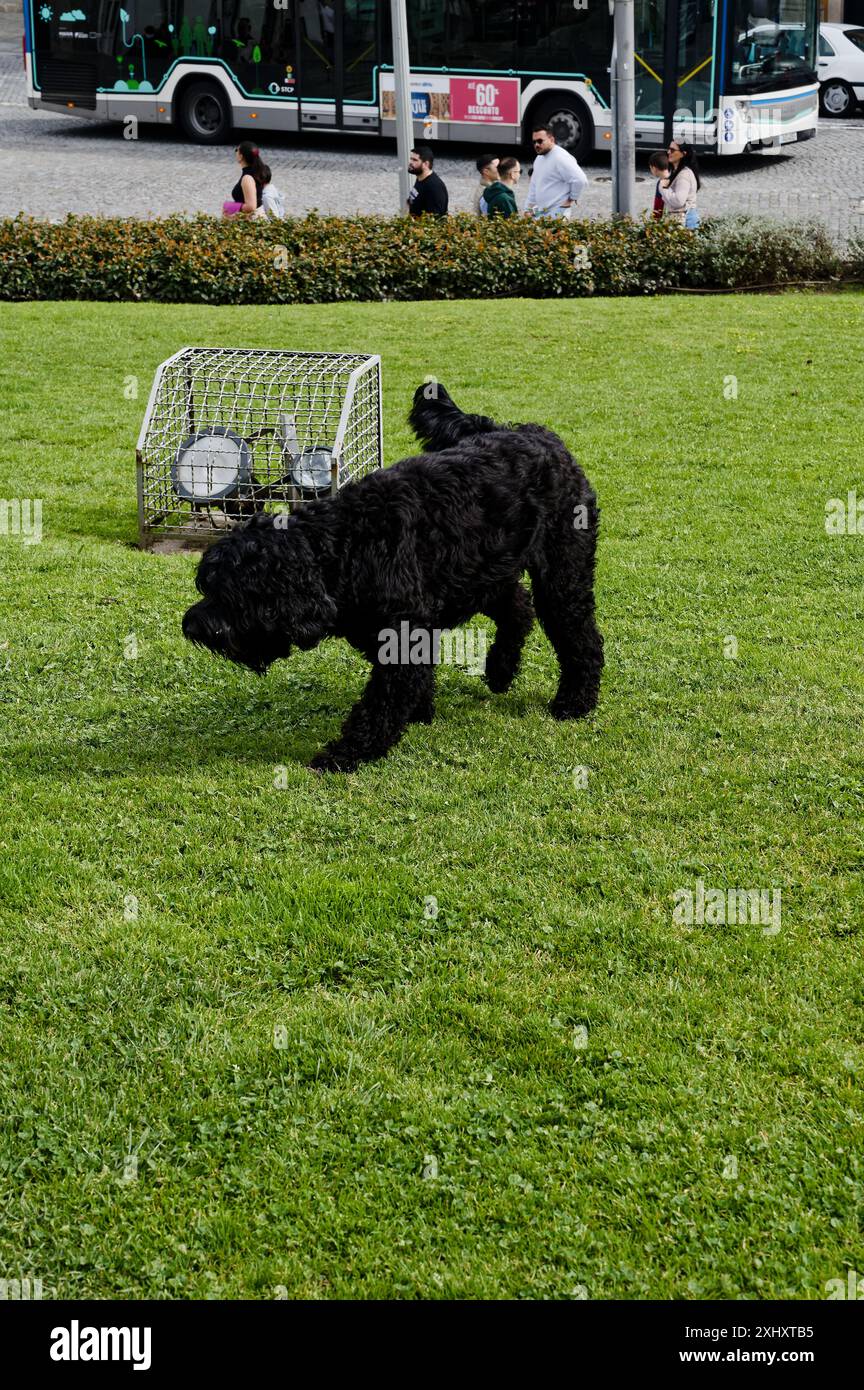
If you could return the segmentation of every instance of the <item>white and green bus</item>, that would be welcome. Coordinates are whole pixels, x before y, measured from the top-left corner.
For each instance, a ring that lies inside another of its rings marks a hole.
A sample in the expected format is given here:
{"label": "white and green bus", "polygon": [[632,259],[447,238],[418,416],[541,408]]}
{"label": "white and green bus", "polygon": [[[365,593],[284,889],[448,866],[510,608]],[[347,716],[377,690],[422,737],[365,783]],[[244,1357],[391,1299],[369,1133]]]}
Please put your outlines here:
{"label": "white and green bus", "polygon": [[[389,0],[24,0],[28,100],[34,108],[111,120],[176,124],[193,140],[209,144],[270,131],[324,130],[392,136],[395,132]],[[518,145],[538,121],[552,126],[560,142],[580,156],[611,142],[610,71],[612,24],[608,0],[408,0],[413,107],[418,138]],[[675,134],[724,155],[811,138],[817,127],[817,0],[635,0],[637,144],[656,146]]]}

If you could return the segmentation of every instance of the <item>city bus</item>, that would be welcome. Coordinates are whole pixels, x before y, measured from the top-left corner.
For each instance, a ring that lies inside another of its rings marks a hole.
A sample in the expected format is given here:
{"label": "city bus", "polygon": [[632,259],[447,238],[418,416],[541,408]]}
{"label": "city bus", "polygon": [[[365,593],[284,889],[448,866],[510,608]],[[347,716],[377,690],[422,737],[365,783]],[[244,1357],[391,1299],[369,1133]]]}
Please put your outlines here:
{"label": "city bus", "polygon": [[[175,124],[193,141],[210,144],[271,131],[326,131],[395,136],[395,109],[389,0],[24,0],[28,100],[33,108],[118,121]],[[612,25],[610,0],[407,0],[415,139],[520,145],[539,122],[578,157],[610,146],[612,134],[610,74]],[[636,145],[663,146],[674,133],[720,155],[795,143],[816,134],[818,101],[817,64],[818,0],[635,0]]]}

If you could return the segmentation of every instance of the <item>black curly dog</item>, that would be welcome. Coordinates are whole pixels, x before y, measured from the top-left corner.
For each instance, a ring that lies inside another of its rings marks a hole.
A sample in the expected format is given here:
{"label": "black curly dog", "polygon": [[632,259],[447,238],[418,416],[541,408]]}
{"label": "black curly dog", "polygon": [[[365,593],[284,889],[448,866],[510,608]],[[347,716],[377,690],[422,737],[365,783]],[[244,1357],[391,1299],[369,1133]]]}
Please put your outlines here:
{"label": "black curly dog", "polygon": [[[184,614],[185,637],[261,674],[295,647],[310,649],[327,637],[343,637],[374,667],[364,693],[350,713],[340,735],[311,761],[312,769],[347,772],[387,754],[411,722],[432,722],[435,664],[384,664],[382,643],[387,633],[452,630],[482,612],[496,623],[497,633],[486,660],[485,679],[492,692],[504,692],[515,678],[535,611],[560,663],[560,684],[550,707],[556,719],[585,717],[596,705],[603,662],[603,642],[595,622],[593,583],[598,517],[595,493],[560,438],[540,425],[503,426],[486,417],[462,413],[440,385],[417,388],[409,420],[425,452],[348,485],[334,497],[305,503],[290,516],[257,515],[218,540],[201,559],[195,583],[203,598]],[[532,581],[533,604],[520,580],[526,569]]]}

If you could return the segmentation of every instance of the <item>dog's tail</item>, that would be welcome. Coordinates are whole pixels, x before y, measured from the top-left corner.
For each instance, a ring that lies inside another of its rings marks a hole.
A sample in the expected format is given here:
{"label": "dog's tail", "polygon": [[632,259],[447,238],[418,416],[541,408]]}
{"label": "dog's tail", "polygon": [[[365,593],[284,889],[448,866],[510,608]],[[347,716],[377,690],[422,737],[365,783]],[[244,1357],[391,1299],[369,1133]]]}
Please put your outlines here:
{"label": "dog's tail", "polygon": [[452,447],[468,437],[479,434],[485,434],[502,428],[495,421],[488,417],[466,413],[459,409],[443,386],[434,380],[419,386],[415,392],[412,407],[408,419],[414,433],[424,450],[436,451]]}

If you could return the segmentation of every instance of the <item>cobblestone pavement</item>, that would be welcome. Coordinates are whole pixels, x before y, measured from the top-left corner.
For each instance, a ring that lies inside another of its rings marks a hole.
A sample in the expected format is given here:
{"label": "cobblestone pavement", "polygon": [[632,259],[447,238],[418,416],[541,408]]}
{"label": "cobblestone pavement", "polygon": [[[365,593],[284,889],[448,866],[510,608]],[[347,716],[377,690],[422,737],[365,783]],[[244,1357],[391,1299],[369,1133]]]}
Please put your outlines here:
{"label": "cobblestone pavement", "polygon": [[[0,217],[23,212],[40,218],[61,219],[67,212],[146,216],[219,210],[237,176],[231,147],[200,147],[189,144],[175,131],[143,124],[137,140],[123,139],[123,126],[29,110],[27,106],[20,54],[6,41],[0,59]],[[765,153],[728,161],[706,158],[700,207],[704,213],[753,212],[785,219],[818,216],[838,238],[864,229],[864,119],[821,121],[817,139],[795,147],[793,152]],[[391,143],[317,134],[300,136],[270,135],[264,149],[289,210],[297,215],[316,208],[323,214],[385,213],[397,210],[397,160]],[[466,146],[440,147],[436,166],[450,189],[452,210],[467,210],[476,179],[471,150]],[[591,217],[608,216],[611,194],[608,156],[594,155],[584,164],[590,183],[579,203],[580,214]],[[637,189],[642,207],[648,207],[654,186],[641,164]]]}

